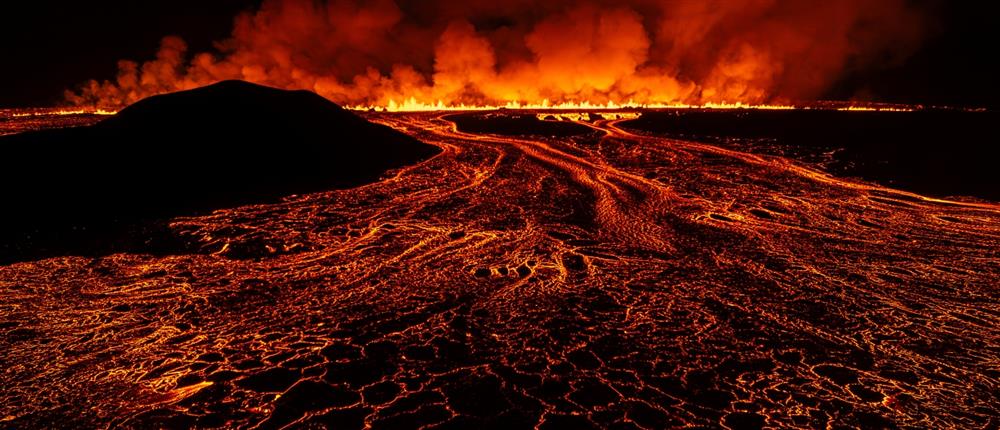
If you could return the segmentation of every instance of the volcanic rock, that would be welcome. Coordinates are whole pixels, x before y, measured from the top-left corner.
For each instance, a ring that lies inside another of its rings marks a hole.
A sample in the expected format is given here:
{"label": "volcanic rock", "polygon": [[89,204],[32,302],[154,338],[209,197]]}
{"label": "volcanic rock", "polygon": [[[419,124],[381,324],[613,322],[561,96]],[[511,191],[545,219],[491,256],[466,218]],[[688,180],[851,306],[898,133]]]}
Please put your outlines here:
{"label": "volcanic rock", "polygon": [[227,81],[203,88],[148,98],[93,126],[27,133],[0,138],[3,165],[0,169],[7,219],[0,227],[0,262],[86,251],[89,246],[70,246],[81,231],[109,231],[150,219],[161,219],[252,203],[264,203],[288,195],[353,187],[378,180],[387,170],[412,164],[435,155],[440,150],[382,125],[374,124],[311,92],[279,90],[239,81]]}
{"label": "volcanic rock", "polygon": [[996,161],[1000,153],[1000,147],[996,143],[1000,137],[996,124],[1000,118],[996,111],[968,111],[952,109],[925,109],[912,112],[851,112],[821,109],[799,110],[705,110],[644,112],[640,118],[619,123],[622,128],[678,139],[700,141],[798,159],[809,164],[819,164],[835,176],[861,178],[887,186],[938,197],[961,197],[992,201],[1000,200],[1000,175],[996,175]]}
{"label": "volcanic rock", "polygon": [[472,112],[451,115],[445,118],[456,124],[458,130],[466,133],[483,134],[492,134],[506,136],[536,136],[563,137],[582,136],[595,132],[588,127],[577,123],[551,120],[542,121],[534,114],[514,114],[507,112],[498,113],[492,112]]}

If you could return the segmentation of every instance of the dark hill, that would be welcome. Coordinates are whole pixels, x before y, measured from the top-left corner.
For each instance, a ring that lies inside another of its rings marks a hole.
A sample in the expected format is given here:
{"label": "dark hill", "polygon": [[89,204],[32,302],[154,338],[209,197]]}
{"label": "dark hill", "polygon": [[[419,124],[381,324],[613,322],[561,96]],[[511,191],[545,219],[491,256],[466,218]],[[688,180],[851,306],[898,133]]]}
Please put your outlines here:
{"label": "dark hill", "polygon": [[352,187],[376,181],[387,170],[415,163],[435,155],[439,150],[382,125],[373,124],[311,92],[279,90],[238,81],[228,81],[198,89],[148,98],[91,127],[35,132],[0,138],[0,183],[4,191],[4,221],[0,228],[0,263],[61,254],[88,253],[93,243],[105,243],[118,230],[155,220],[251,203],[272,201],[286,195]]}

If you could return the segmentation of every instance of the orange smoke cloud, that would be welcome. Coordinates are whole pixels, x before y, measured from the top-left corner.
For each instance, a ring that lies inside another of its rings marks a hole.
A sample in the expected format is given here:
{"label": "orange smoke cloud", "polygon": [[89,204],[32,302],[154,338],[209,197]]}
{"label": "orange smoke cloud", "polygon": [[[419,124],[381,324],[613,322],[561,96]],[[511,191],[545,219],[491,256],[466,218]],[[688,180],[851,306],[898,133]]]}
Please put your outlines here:
{"label": "orange smoke cloud", "polygon": [[804,2],[793,0],[649,0],[580,2],[564,0],[546,2],[469,0],[457,5],[444,1],[392,0],[267,0],[257,12],[236,17],[232,38],[217,43],[217,52],[189,54],[182,39],[166,37],[155,59],[141,64],[122,60],[115,81],[92,81],[66,95],[73,104],[115,108],[155,94],[193,88],[226,79],[239,79],[282,88],[312,90],[334,101],[346,105],[384,106],[412,99],[421,103],[451,105],[504,105],[508,103],[694,103],[760,103],[818,98],[835,80],[851,69],[876,67],[902,59],[916,48],[926,23],[922,13],[905,0]]}

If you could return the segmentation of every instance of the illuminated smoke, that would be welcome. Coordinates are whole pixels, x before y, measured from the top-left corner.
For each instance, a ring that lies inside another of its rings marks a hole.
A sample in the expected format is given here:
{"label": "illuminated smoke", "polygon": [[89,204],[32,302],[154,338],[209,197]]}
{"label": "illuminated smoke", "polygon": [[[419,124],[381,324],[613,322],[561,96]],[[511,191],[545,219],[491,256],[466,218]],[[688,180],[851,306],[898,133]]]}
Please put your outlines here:
{"label": "illuminated smoke", "polygon": [[257,12],[236,17],[232,38],[217,43],[217,52],[190,54],[180,38],[166,37],[155,59],[142,64],[124,60],[114,81],[92,81],[66,95],[72,104],[118,107],[154,94],[192,88],[227,79],[241,79],[282,88],[311,90],[345,105],[381,106],[413,100],[427,104],[503,105],[509,103],[702,103],[732,102],[755,103],[810,100],[818,97],[847,71],[882,66],[902,59],[916,48],[926,23],[924,14],[905,0],[835,0],[815,3],[794,0],[616,1],[483,1],[353,0],[267,0]]}

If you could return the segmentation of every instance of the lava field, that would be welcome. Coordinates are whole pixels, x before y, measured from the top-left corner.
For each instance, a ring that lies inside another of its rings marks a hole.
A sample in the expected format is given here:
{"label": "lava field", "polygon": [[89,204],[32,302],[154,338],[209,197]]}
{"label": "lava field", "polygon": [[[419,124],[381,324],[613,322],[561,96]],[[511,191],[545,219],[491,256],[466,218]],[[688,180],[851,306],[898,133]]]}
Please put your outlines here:
{"label": "lava field", "polygon": [[[1000,423],[1000,205],[987,201],[931,197],[832,174],[793,158],[671,138],[625,127],[628,116],[566,116],[537,119],[535,134],[471,131],[455,113],[367,113],[363,116],[442,149],[428,161],[391,171],[379,181],[355,188],[289,196],[278,202],[248,205],[169,220],[169,233],[185,245],[174,252],[55,257],[0,266],[0,428],[197,428],[479,429],[842,428],[996,428]],[[8,127],[47,128],[67,120],[32,117]],[[478,114],[503,119],[512,112]]]}

